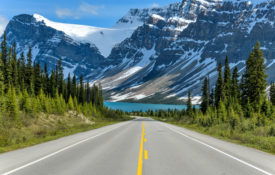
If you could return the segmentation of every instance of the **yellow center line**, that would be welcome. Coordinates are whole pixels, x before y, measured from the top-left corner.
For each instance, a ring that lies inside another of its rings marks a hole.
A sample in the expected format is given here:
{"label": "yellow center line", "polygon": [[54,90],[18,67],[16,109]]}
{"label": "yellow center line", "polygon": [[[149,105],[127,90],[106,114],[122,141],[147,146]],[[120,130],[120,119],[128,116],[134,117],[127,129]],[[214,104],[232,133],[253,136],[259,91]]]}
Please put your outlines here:
{"label": "yellow center line", "polygon": [[144,134],[144,121],[142,124],[142,132],[141,139],[140,148],[139,157],[138,166],[137,175],[142,175],[142,168],[143,154],[143,148]]}
{"label": "yellow center line", "polygon": [[144,157],[146,161],[148,158],[148,151],[146,150],[144,150]]}
{"label": "yellow center line", "polygon": [[144,142],[147,142],[147,139],[145,137]]}

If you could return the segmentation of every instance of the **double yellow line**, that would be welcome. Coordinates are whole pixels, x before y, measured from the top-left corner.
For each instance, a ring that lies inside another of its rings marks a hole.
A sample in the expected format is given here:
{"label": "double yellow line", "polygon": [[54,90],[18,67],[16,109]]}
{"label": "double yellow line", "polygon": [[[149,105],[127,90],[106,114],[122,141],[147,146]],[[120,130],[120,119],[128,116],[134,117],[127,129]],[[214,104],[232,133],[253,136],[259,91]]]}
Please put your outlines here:
{"label": "double yellow line", "polygon": [[[138,166],[137,175],[142,175],[142,167],[143,163],[142,165],[143,159],[143,143],[147,141],[148,140],[144,139],[145,132],[144,125],[144,121],[142,124],[142,132],[141,139],[140,148],[139,157]],[[148,152],[146,149],[144,152],[144,158],[147,159],[148,159]]]}

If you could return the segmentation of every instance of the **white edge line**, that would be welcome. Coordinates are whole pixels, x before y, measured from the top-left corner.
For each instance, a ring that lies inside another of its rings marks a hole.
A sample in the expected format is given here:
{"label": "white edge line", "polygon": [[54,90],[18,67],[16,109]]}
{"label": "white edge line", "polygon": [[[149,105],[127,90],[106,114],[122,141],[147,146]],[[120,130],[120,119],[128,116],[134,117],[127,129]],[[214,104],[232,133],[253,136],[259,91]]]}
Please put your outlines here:
{"label": "white edge line", "polygon": [[184,136],[185,137],[201,144],[216,151],[233,159],[241,163],[257,170],[267,175],[274,175],[270,173],[249,163],[242,160],[227,153],[222,151],[221,150],[207,144],[199,140],[185,134],[172,128],[161,123],[161,125],[162,125],[171,130],[179,134]]}
{"label": "white edge line", "polygon": [[107,133],[111,131],[119,128],[127,124],[128,122],[126,123],[121,125],[117,127],[113,128],[101,133],[85,139],[73,144],[58,150],[59,151],[56,151],[43,157],[31,162],[17,168],[10,171],[6,172],[3,174],[1,175],[9,175],[20,170],[37,163],[41,161],[51,157],[59,153],[69,149],[82,143],[95,138],[102,135]]}

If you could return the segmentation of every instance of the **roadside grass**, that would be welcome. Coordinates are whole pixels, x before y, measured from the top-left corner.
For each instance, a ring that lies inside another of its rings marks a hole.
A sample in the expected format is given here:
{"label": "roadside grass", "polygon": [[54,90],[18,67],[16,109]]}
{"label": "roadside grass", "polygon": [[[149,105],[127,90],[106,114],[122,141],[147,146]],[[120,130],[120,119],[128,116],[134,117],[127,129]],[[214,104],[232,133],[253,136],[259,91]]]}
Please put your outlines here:
{"label": "roadside grass", "polygon": [[36,118],[28,116],[23,116],[21,122],[15,126],[11,123],[5,122],[5,124],[0,127],[0,153],[8,152],[13,150],[30,146],[49,141],[54,140],[66,136],[78,133],[87,131],[109,125],[114,124],[127,119],[127,118],[119,120],[114,120],[103,118],[97,118],[85,117],[84,115],[74,112],[70,111],[64,115],[50,115],[42,113]]}
{"label": "roadside grass", "polygon": [[217,125],[216,125],[209,127],[204,127],[198,124],[194,124],[187,122],[179,121],[181,122],[176,122],[168,119],[164,120],[159,118],[154,117],[154,119],[169,123],[170,124],[174,125],[195,131],[204,134],[220,139],[227,141],[245,146],[251,147],[265,152],[270,153],[275,155],[275,137],[273,136],[268,136],[267,132],[268,133],[270,129],[269,127],[259,127],[249,130],[243,130],[241,126],[240,127],[233,130],[231,129],[230,124],[224,123]]}

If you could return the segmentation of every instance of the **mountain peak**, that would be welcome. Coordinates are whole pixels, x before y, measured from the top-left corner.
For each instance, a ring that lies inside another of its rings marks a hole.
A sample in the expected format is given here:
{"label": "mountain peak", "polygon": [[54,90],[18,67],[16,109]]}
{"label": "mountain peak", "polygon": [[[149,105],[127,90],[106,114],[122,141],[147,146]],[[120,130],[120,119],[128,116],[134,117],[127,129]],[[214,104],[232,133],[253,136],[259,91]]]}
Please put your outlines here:
{"label": "mountain peak", "polygon": [[38,22],[42,21],[47,22],[45,21],[49,21],[49,20],[41,15],[40,15],[36,13],[35,13],[32,15]]}

